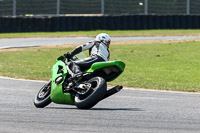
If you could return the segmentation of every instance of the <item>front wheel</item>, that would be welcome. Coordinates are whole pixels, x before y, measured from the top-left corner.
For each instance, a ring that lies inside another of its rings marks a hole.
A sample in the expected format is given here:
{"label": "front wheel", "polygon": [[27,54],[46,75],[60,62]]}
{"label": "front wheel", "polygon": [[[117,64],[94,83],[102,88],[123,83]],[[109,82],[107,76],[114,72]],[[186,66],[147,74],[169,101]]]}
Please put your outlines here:
{"label": "front wheel", "polygon": [[99,77],[95,77],[86,82],[87,84],[91,84],[91,86],[88,92],[85,94],[84,95],[76,94],[75,99],[75,105],[78,107],[76,108],[83,109],[89,109],[98,103],[104,96],[106,92],[107,86],[106,82],[103,78]]}
{"label": "front wheel", "polygon": [[51,80],[50,82],[44,85],[40,90],[35,97],[34,102],[35,107],[40,108],[42,108],[50,104],[51,102],[50,96],[51,86]]}

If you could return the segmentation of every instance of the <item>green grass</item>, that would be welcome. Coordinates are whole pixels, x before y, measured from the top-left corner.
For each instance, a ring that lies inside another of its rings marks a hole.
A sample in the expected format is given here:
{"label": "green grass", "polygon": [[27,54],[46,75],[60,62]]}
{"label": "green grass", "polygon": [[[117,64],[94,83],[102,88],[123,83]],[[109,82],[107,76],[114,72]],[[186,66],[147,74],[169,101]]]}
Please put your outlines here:
{"label": "green grass", "polygon": [[[114,84],[119,82],[126,86],[145,88],[163,89],[168,90],[192,91],[200,91],[200,47],[199,42],[189,42],[187,43],[177,43],[169,45],[170,44],[161,44],[143,45],[117,46],[112,49],[111,52],[113,56],[113,59],[120,59],[126,62],[126,69],[124,73],[120,78],[116,80]],[[118,54],[117,51],[121,51]]]}
{"label": "green grass", "polygon": [[0,33],[0,38],[22,38],[39,37],[80,37],[93,37],[99,33],[104,32],[108,33],[111,37],[117,36],[115,37],[124,36],[170,36],[181,36],[196,35],[200,35],[200,30],[127,30],[121,31],[113,30],[98,30],[96,31],[86,31],[68,32],[43,32],[25,33]]}
{"label": "green grass", "polygon": [[[200,91],[200,47],[199,42],[186,42],[184,43],[160,44],[136,45],[112,45],[110,49],[111,53],[111,60],[121,60],[125,62],[126,66],[124,73],[117,79],[109,84],[114,85],[118,84],[129,87],[147,88],[158,89],[170,90],[189,91]],[[67,51],[71,51],[73,49],[49,48],[40,48],[26,48],[25,51],[0,51],[0,75],[18,78],[49,80],[51,76],[51,70],[52,66],[55,62],[56,58]]]}

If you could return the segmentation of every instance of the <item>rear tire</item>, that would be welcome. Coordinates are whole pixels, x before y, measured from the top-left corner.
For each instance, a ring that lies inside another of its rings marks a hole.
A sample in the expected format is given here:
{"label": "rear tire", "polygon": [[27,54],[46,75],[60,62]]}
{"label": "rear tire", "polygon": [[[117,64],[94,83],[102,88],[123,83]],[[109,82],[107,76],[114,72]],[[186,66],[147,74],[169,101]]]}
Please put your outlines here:
{"label": "rear tire", "polygon": [[86,82],[89,83],[93,84],[92,85],[89,91],[89,92],[84,95],[82,95],[76,94],[75,99],[75,105],[78,107],[76,108],[83,109],[89,109],[91,108],[99,102],[103,98],[105,94],[107,89],[107,85],[105,80],[103,78],[99,77],[95,77]]}
{"label": "rear tire", "polygon": [[50,95],[51,89],[51,80],[50,82],[44,85],[40,90],[35,97],[34,102],[35,107],[39,108],[43,108],[51,103]]}

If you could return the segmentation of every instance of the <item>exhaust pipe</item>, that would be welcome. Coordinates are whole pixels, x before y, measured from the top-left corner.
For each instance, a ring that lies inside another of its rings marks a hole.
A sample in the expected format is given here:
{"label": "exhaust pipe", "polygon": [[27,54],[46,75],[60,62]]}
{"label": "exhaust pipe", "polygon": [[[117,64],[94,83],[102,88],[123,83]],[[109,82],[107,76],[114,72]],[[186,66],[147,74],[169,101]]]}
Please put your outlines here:
{"label": "exhaust pipe", "polygon": [[123,86],[118,85],[108,90],[104,96],[102,100],[120,91],[123,87]]}

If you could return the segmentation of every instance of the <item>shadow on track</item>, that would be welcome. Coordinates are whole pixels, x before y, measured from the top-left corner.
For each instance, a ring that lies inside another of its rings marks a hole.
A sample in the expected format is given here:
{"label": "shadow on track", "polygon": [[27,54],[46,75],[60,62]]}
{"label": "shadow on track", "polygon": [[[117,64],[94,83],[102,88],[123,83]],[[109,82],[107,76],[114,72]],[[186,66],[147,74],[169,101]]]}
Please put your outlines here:
{"label": "shadow on track", "polygon": [[[87,110],[96,111],[145,111],[139,108],[92,108]],[[65,110],[63,109],[74,110],[74,109],[77,110],[81,110],[83,109],[79,109],[75,107],[73,108],[59,107],[47,107],[45,108],[52,109],[61,109]]]}
{"label": "shadow on track", "polygon": [[89,110],[102,110],[106,111],[104,110],[113,111],[145,111],[139,108],[92,108]]}

